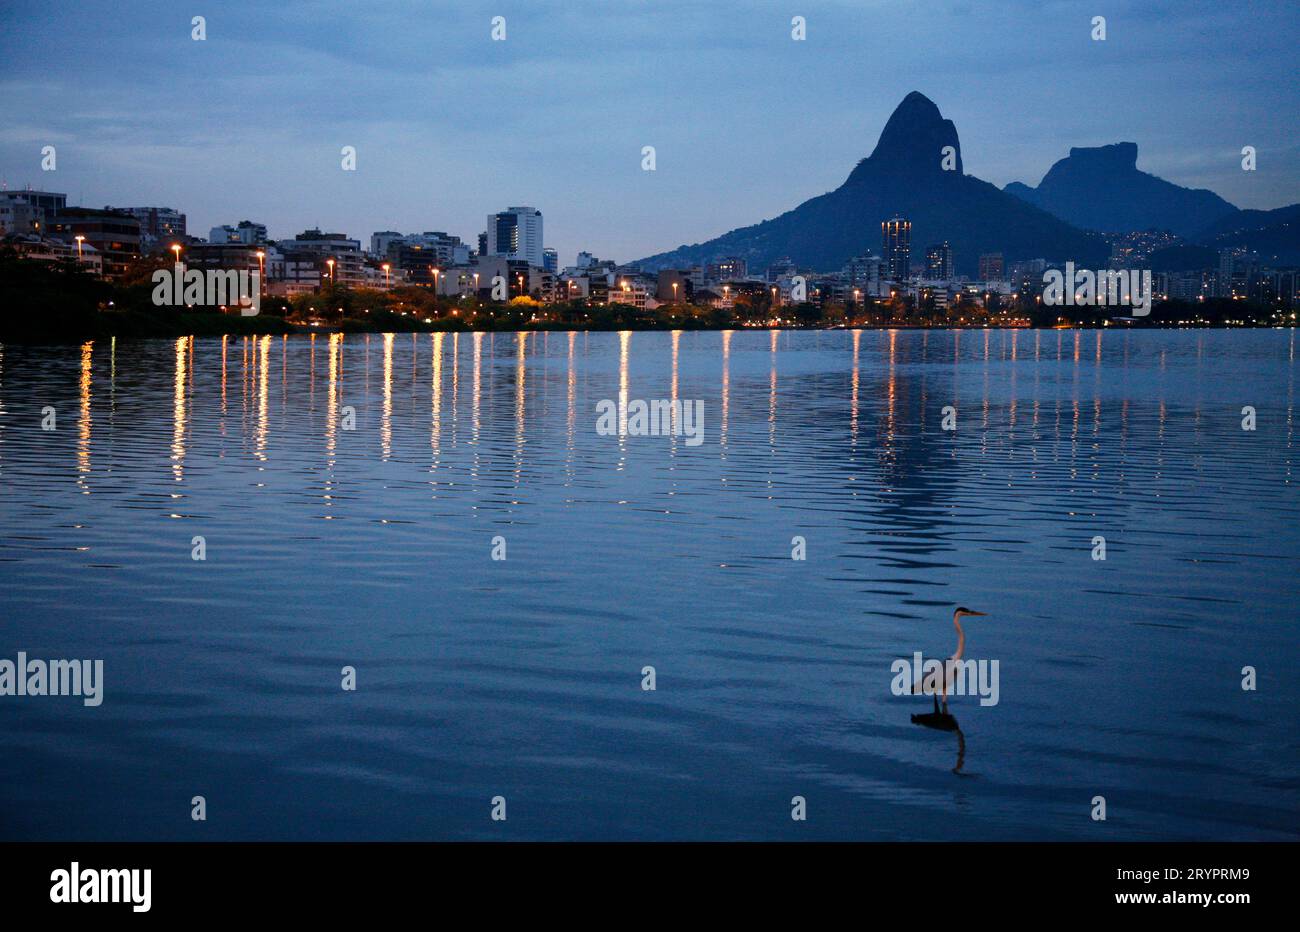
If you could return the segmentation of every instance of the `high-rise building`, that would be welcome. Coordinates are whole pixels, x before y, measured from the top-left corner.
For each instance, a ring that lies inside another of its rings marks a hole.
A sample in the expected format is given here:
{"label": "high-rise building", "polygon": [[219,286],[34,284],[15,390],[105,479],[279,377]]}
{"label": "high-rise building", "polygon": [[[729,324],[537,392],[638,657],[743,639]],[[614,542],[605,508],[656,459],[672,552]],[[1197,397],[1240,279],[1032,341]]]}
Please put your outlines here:
{"label": "high-rise building", "polygon": [[911,224],[909,220],[897,215],[882,223],[882,250],[887,278],[892,281],[905,281],[910,275],[910,242]]}
{"label": "high-rise building", "polygon": [[541,267],[543,263],[543,222],[541,212],[529,206],[509,207],[506,211],[487,216],[487,251],[489,255],[500,256],[526,261],[531,266]]}
{"label": "high-rise building", "polygon": [[1004,280],[1004,262],[1003,253],[997,253],[981,254],[979,258],[979,280],[985,282]]}
{"label": "high-rise building", "polygon": [[558,251],[552,248],[547,248],[543,250],[543,268],[552,273],[558,273]]}
{"label": "high-rise building", "polygon": [[946,241],[942,243],[930,246],[926,252],[926,277],[931,280],[948,281],[953,278],[953,259],[951,245]]}
{"label": "high-rise building", "polygon": [[1241,247],[1219,250],[1218,293],[1220,297],[1246,297],[1249,292],[1249,282],[1258,270],[1259,260],[1258,256]]}

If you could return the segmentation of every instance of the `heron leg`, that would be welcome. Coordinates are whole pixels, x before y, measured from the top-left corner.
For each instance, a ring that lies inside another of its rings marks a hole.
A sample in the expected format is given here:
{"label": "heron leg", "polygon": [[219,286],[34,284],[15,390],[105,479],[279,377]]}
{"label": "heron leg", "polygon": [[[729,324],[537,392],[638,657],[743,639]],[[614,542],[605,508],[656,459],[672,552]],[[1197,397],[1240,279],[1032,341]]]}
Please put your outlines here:
{"label": "heron leg", "polygon": [[938,698],[937,694],[932,694],[933,701],[934,705],[934,713],[937,714],[939,713],[939,705]]}

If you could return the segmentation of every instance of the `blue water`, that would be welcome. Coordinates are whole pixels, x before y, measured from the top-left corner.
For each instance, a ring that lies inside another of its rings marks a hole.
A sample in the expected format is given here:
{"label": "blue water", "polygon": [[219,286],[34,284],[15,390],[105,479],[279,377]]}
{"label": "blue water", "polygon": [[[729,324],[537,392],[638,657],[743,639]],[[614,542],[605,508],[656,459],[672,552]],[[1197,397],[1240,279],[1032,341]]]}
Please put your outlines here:
{"label": "blue water", "polygon": [[[102,658],[104,703],[91,709],[74,697],[0,696],[0,839],[1296,839],[1300,834],[1297,650],[1300,599],[1294,332],[737,332],[729,333],[372,335],[99,342],[79,348],[0,347],[0,658]],[[951,653],[955,604],[990,613],[966,622],[966,656],[1000,662],[1000,702],[952,698],[961,736],[910,723],[928,701],[891,693],[894,658]],[[704,400],[704,439],[598,434],[596,402],[622,398]],[[791,797],[806,798],[807,821],[791,820]],[[206,797],[207,821],[191,820],[193,796]],[[792,537],[805,537],[807,560],[791,560]],[[506,821],[490,819],[494,796],[506,798]],[[1256,668],[1257,689],[1242,690],[1242,667]],[[343,666],[356,668],[356,690],[341,689]],[[1256,430],[1241,429],[1244,405],[1256,408]],[[1106,797],[1107,820],[1092,819],[1094,796]],[[956,408],[956,431],[941,429],[945,405]],[[43,407],[56,409],[55,430],[41,430]],[[206,539],[206,560],[191,559],[195,535]],[[1091,558],[1096,535],[1106,537],[1107,559]],[[647,664],[658,688],[641,689]]]}

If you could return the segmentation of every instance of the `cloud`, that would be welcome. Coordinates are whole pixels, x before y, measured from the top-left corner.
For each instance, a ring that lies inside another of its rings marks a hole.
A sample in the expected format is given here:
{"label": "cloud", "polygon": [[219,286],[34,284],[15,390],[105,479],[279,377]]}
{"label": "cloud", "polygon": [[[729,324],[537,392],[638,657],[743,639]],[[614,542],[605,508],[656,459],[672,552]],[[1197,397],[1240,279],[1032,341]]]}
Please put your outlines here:
{"label": "cloud", "polygon": [[[232,2],[210,5],[205,43],[190,40],[190,11],[165,3],[18,3],[7,9],[0,59],[7,62],[0,168],[11,182],[40,181],[33,145],[48,140],[60,145],[59,185],[98,204],[161,196],[189,214],[195,230],[245,217],[266,222],[281,236],[321,221],[364,239],[373,229],[444,229],[473,241],[487,213],[521,201],[544,210],[548,241],[566,257],[581,248],[626,260],[764,219],[837,185],[871,147],[901,96],[919,85],[959,128],[967,170],[994,183],[1037,179],[1072,146],[1136,139],[1146,166],[1160,165],[1218,185],[1242,185],[1229,166],[1216,174],[1213,153],[1238,149],[1244,134],[1273,149],[1266,190],[1300,189],[1300,163],[1279,137],[1300,99],[1289,74],[1300,27],[1284,3],[1256,3],[1248,11],[1206,2],[1108,2],[1108,42],[1089,40],[1091,13],[1074,3],[810,2],[794,11],[786,3],[586,0],[559,4],[473,3]],[[641,145],[656,145],[660,167],[653,175],[639,170]],[[342,145],[358,147],[358,172],[338,170]],[[790,39],[792,12],[808,18],[808,41]],[[491,41],[490,19],[507,16],[508,40]]]}

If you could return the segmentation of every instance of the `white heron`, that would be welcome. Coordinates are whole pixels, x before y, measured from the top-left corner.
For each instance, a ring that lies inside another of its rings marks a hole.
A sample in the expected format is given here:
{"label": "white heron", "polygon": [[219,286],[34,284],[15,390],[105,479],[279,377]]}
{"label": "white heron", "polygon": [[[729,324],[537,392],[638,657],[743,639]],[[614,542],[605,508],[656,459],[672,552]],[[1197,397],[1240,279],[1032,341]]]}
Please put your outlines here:
{"label": "white heron", "polygon": [[[947,696],[953,685],[958,668],[964,654],[965,635],[960,622],[961,617],[986,617],[987,613],[972,610],[961,605],[954,610],[953,622],[958,638],[955,653],[944,663],[941,676],[922,675],[919,670],[912,694],[932,694],[934,703],[934,713],[912,716],[912,722],[945,730],[953,730],[957,728],[956,720],[947,711]],[[939,703],[942,696],[942,711]]]}

